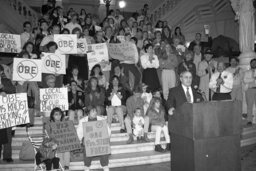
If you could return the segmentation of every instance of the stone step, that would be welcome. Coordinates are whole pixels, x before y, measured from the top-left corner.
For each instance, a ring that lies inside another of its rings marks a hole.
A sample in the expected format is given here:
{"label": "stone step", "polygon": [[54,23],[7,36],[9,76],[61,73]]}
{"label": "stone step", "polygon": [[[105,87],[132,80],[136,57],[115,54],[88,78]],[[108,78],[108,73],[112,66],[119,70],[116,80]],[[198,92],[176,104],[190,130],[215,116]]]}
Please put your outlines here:
{"label": "stone step", "polygon": [[[152,140],[150,142],[142,143],[138,143],[135,141],[131,144],[126,144],[126,142],[111,142],[111,154],[119,154],[130,153],[141,152],[150,151],[154,151],[154,139],[150,139]],[[19,159],[19,153],[22,147],[20,146],[13,146],[12,151],[12,158],[15,159]],[[160,143],[162,144],[166,144],[166,143],[163,138]]]}
{"label": "stone step", "polygon": [[[109,167],[111,168],[120,167],[130,166],[139,165],[152,164],[157,163],[166,162],[170,161],[170,154],[169,152],[161,153],[153,151],[148,151],[144,152],[139,152],[123,154],[114,154],[110,155]],[[15,159],[13,163],[11,163],[11,164],[0,161],[1,168],[0,170],[3,171],[11,171],[9,170],[16,171],[32,171],[34,167],[34,165],[33,161],[23,161]],[[71,161],[70,170],[83,170],[84,168],[84,164],[81,160],[77,162],[72,162]],[[101,168],[100,163],[98,159],[93,159],[91,169],[99,169]]]}

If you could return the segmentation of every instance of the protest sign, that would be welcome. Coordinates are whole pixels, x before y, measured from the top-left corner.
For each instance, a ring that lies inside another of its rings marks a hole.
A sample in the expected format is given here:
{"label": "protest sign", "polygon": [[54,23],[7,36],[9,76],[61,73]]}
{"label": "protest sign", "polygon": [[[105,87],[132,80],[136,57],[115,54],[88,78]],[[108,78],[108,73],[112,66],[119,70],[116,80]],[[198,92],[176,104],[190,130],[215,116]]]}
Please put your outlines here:
{"label": "protest sign", "polygon": [[20,35],[10,34],[4,33],[0,33],[0,52],[11,53],[17,53],[21,52],[21,40]]}
{"label": "protest sign", "polygon": [[57,43],[58,47],[57,51],[61,54],[77,54],[77,35],[73,34],[55,34],[54,37],[54,41]]}
{"label": "protest sign", "polygon": [[41,66],[42,68],[42,64],[41,60],[32,59],[18,58],[14,58],[13,69],[13,81],[41,81],[42,75],[42,71]]}
{"label": "protest sign", "polygon": [[84,139],[84,143],[87,157],[98,156],[109,154],[110,154],[111,151],[110,146],[110,137],[108,131],[107,124],[106,120],[102,120],[100,121],[88,122],[84,122],[83,125]]}
{"label": "protest sign", "polygon": [[[50,134],[50,137],[52,137],[56,139],[58,143],[57,151],[60,152],[64,152],[76,150],[81,148],[80,142],[78,138],[76,130],[72,121],[65,121],[61,122],[51,122],[49,128],[51,129],[46,131]],[[47,129],[47,126],[46,127]]]}
{"label": "protest sign", "polygon": [[101,65],[103,71],[107,71],[105,70],[109,69],[108,64],[109,59],[108,50],[106,43],[103,43],[99,44],[94,44],[88,45],[88,50],[91,52],[87,54],[88,63],[89,67],[89,71],[90,70],[92,69],[94,65],[99,64]]}
{"label": "protest sign", "polygon": [[80,38],[79,40],[78,38],[77,47],[77,53],[80,54],[86,54],[88,49],[87,45],[88,47],[87,43],[86,38]]}
{"label": "protest sign", "polygon": [[138,53],[137,48],[135,44],[130,42],[122,42],[124,43],[113,44],[115,43],[110,43],[108,47],[108,49],[110,57],[121,61],[129,61],[135,63],[138,58]]}
{"label": "protest sign", "polygon": [[50,53],[43,53],[42,62],[42,73],[46,73],[61,74],[66,74],[66,59],[65,55],[63,55],[55,53],[56,54]]}
{"label": "protest sign", "polygon": [[68,110],[68,92],[67,88],[43,88],[45,89],[40,89],[40,111],[43,112],[51,112],[53,108],[58,107],[63,111]]}
{"label": "protest sign", "polygon": [[0,129],[11,127],[15,126],[29,123],[29,112],[27,98],[27,93],[18,93],[16,94],[8,94],[5,96],[0,96]]}

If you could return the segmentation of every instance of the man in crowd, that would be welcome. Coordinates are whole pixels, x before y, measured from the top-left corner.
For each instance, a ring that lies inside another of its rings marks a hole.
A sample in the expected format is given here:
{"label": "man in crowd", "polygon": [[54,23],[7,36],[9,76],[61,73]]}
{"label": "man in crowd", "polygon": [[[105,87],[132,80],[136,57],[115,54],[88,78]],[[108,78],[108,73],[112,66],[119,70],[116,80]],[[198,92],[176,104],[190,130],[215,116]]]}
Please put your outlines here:
{"label": "man in crowd", "polygon": [[206,48],[210,48],[212,45],[212,38],[208,35],[210,34],[206,34],[206,35],[208,39],[208,40],[207,42],[203,42],[201,39],[202,36],[201,33],[196,33],[195,37],[195,41],[194,39],[190,44],[188,48],[191,52],[192,51],[194,50],[194,46],[196,45],[200,45],[202,54]]}
{"label": "man in crowd", "polygon": [[225,66],[224,62],[218,62],[217,68],[217,72],[216,72],[212,75],[210,80],[209,87],[214,93],[212,97],[212,100],[231,100],[231,93],[233,85],[233,74],[225,70],[226,67]]}
{"label": "man in crowd", "polygon": [[23,47],[26,42],[31,41],[29,42],[34,42],[34,38],[35,38],[32,33],[32,26],[30,22],[29,21],[25,21],[27,22],[24,22],[23,27],[24,31],[25,32],[21,33],[21,47]]}
{"label": "man in crowd", "polygon": [[253,115],[253,106],[256,102],[256,59],[252,59],[250,62],[250,67],[251,69],[245,72],[244,77],[244,82],[245,86],[244,86],[246,91],[245,91],[247,107],[247,125],[251,126],[252,125],[253,117],[256,117],[254,116]]}

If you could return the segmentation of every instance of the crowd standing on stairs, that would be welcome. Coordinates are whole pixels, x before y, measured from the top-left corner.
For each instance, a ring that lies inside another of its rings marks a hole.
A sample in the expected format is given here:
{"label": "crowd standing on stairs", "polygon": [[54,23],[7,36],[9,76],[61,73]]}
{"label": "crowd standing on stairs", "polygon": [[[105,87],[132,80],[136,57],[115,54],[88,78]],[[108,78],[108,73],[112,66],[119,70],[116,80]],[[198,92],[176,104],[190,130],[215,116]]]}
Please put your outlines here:
{"label": "crowd standing on stairs", "polygon": [[[109,15],[100,22],[98,16],[87,13],[83,8],[80,13],[71,8],[67,12],[63,11],[62,7],[56,6],[50,1],[42,7],[42,17],[34,28],[30,22],[23,23],[24,31],[21,35],[21,42],[24,47],[22,52],[18,54],[18,58],[40,59],[42,52],[55,53],[58,47],[53,38],[55,34],[75,34],[86,39],[88,44],[130,42],[135,44],[138,50],[138,60],[135,56],[135,64],[128,61],[120,61],[115,58],[104,64],[112,67],[109,71],[102,71],[102,65],[97,64],[90,71],[88,66],[87,55],[66,55],[67,63],[67,75],[43,74],[42,82],[32,82],[12,81],[12,63],[5,65],[0,65],[0,92],[2,96],[15,93],[27,92],[32,101],[29,107],[30,121],[29,127],[33,127],[34,117],[42,116],[45,123],[66,120],[71,120],[78,125],[77,134],[82,143],[83,135],[82,123],[107,118],[109,129],[113,121],[119,122],[121,127],[120,133],[127,133],[129,137],[127,144],[133,143],[135,135],[138,143],[151,141],[148,136],[149,132],[156,131],[155,142],[155,152],[165,152],[170,150],[171,142],[168,130],[168,118],[178,106],[185,102],[195,103],[201,101],[203,96],[206,101],[232,99],[244,100],[242,93],[246,92],[246,100],[248,107],[248,125],[252,125],[253,119],[253,105],[255,101],[255,94],[256,64],[255,59],[251,61],[251,69],[244,74],[237,64],[239,59],[230,57],[231,66],[227,69],[224,62],[215,60],[211,47],[212,37],[207,33],[208,42],[201,42],[201,33],[196,33],[195,40],[186,48],[186,39],[180,27],[173,29],[167,21],[159,21],[156,26],[153,26],[148,16],[148,7],[146,3],[141,13],[135,12],[130,18],[126,18],[121,14],[119,9],[109,11]],[[39,88],[53,88],[68,87],[69,91],[68,95],[69,111],[55,109],[50,113],[44,113],[40,112]],[[3,150],[3,161],[12,162],[11,149],[12,135],[15,136],[15,128],[0,129],[0,155]],[[70,153],[59,154],[60,163],[66,171],[70,169]],[[109,170],[109,155],[100,156],[100,162],[104,170]],[[52,159],[38,156],[38,163],[45,161],[48,168],[52,161],[55,168],[54,153]],[[85,171],[90,169],[92,158],[84,155]],[[56,149],[48,145],[51,140],[45,140],[41,149],[42,153],[47,148]],[[162,131],[165,137],[166,147],[162,146],[160,142]],[[124,39],[120,40],[121,35]]]}

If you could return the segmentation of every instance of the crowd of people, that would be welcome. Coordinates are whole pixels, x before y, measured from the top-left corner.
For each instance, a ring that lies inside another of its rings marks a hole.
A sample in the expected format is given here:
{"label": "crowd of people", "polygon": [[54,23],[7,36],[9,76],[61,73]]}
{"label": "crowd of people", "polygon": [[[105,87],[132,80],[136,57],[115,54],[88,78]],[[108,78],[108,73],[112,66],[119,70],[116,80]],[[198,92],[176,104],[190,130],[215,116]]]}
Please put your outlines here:
{"label": "crowd of people", "polygon": [[[97,64],[89,71],[86,54],[78,54],[66,55],[67,63],[67,75],[43,74],[41,82],[12,82],[12,64],[0,66],[1,81],[0,86],[1,92],[8,94],[27,92],[32,101],[30,105],[30,122],[29,126],[33,126],[35,116],[41,116],[46,120],[54,121],[57,114],[58,120],[66,119],[74,121],[78,126],[78,136],[81,141],[83,136],[81,123],[101,119],[105,116],[110,128],[113,121],[119,122],[121,127],[120,132],[129,134],[128,144],[132,143],[135,135],[138,142],[149,142],[148,133],[154,128],[156,132],[155,143],[155,151],[164,152],[170,150],[170,140],[167,123],[168,117],[179,104],[179,100],[175,100],[175,96],[180,99],[184,98],[191,103],[195,102],[199,94],[205,101],[230,99],[243,101],[243,92],[245,90],[248,115],[248,124],[251,125],[253,116],[252,111],[255,100],[255,76],[256,60],[251,60],[251,69],[244,74],[238,66],[239,61],[236,57],[230,58],[229,67],[225,62],[215,60],[211,49],[212,39],[210,35],[204,35],[208,38],[208,42],[202,42],[200,33],[196,33],[195,38],[187,48],[186,39],[180,27],[176,27],[173,31],[166,21],[158,21],[155,26],[151,23],[147,15],[148,5],[144,5],[140,13],[135,13],[129,18],[125,18],[118,9],[109,11],[109,15],[100,22],[97,16],[88,13],[83,9],[78,13],[72,8],[65,12],[60,6],[55,7],[50,1],[42,9],[42,16],[37,27],[32,28],[32,24],[28,21],[23,24],[24,31],[21,35],[22,52],[17,56],[21,58],[40,59],[42,52],[55,53],[59,46],[54,42],[54,34],[76,34],[78,38],[84,37],[88,44],[107,43],[121,43],[118,37],[123,36],[125,41],[135,43],[139,56],[133,64],[129,61],[119,61],[110,57],[111,71],[102,71],[102,64]],[[60,111],[56,108],[50,113],[40,113],[39,88],[46,88],[65,87],[69,89],[68,97],[69,111]],[[7,139],[0,138],[0,142],[3,146],[4,151],[10,151],[3,154],[3,159],[12,163],[11,150],[11,141],[12,127],[4,133]],[[61,163],[68,171],[70,154],[62,154]],[[167,145],[164,149],[160,144],[160,137],[163,130]],[[108,157],[104,156],[100,160],[103,168],[108,169]],[[171,89],[179,85],[183,87],[185,93],[176,95],[181,89]],[[92,160],[85,157],[85,165],[88,170]],[[9,140],[7,144],[4,140]],[[187,83],[190,88],[186,87]]]}

